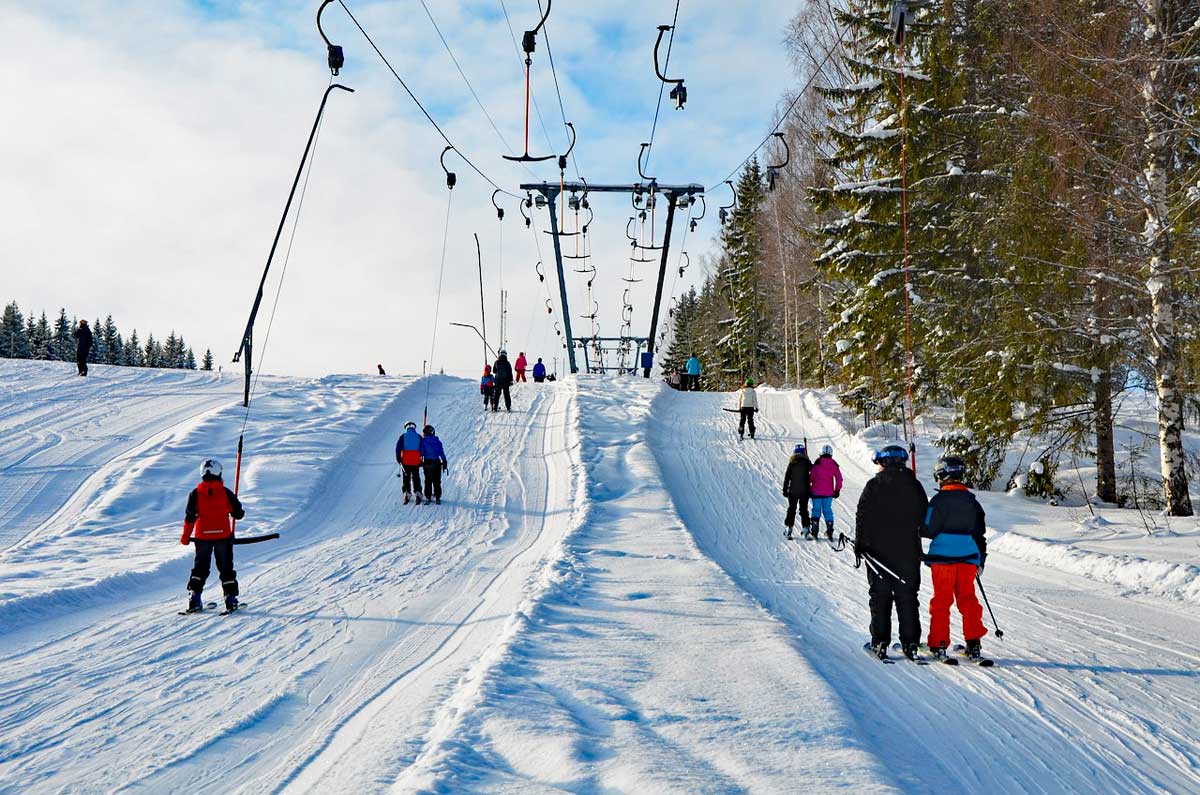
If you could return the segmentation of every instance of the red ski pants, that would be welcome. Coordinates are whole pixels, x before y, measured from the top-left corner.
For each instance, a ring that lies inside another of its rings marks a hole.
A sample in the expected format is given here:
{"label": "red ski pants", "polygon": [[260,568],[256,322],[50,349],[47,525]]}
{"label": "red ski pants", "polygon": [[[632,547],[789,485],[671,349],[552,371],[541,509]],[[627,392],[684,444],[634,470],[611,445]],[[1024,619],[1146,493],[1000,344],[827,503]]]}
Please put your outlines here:
{"label": "red ski pants", "polygon": [[515,382],[526,382],[526,370],[522,369],[518,369],[515,371],[516,375]]}
{"label": "red ski pants", "polygon": [[930,625],[927,644],[931,649],[950,645],[950,608],[956,601],[962,617],[964,640],[978,640],[988,632],[982,621],[983,609],[975,594],[976,565],[968,563],[931,564],[933,594],[930,604]]}

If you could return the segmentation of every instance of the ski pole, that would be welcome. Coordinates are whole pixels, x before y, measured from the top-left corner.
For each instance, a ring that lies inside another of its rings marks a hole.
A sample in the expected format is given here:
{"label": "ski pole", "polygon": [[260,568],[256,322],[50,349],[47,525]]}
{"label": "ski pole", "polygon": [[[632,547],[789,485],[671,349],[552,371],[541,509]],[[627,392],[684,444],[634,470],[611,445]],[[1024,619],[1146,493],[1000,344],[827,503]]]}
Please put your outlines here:
{"label": "ski pole", "polygon": [[995,627],[995,634],[998,639],[1002,639],[1004,635],[1003,631],[998,626],[993,612],[987,597],[982,581],[978,572],[976,575],[976,580],[980,588],[981,593]]}
{"label": "ski pole", "polygon": [[862,556],[864,560],[873,565],[883,572],[889,575],[902,584],[907,584],[905,580],[900,577],[877,560],[864,553]]}

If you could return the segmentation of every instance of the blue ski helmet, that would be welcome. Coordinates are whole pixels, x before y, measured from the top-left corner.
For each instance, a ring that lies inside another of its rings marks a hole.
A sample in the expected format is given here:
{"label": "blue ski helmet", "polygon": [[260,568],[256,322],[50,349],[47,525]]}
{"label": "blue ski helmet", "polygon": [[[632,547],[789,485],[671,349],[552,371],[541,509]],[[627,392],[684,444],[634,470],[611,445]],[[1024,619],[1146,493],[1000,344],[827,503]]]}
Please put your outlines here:
{"label": "blue ski helmet", "polygon": [[797,444],[794,449],[794,454],[806,454],[806,449],[804,444]]}
{"label": "blue ski helmet", "polygon": [[872,460],[875,463],[884,466],[897,466],[902,467],[908,462],[908,452],[902,446],[896,445],[887,445],[875,451]]}
{"label": "blue ski helmet", "polygon": [[948,481],[962,481],[966,473],[966,465],[962,458],[955,456],[943,456],[937,460],[934,471],[935,479],[940,483]]}

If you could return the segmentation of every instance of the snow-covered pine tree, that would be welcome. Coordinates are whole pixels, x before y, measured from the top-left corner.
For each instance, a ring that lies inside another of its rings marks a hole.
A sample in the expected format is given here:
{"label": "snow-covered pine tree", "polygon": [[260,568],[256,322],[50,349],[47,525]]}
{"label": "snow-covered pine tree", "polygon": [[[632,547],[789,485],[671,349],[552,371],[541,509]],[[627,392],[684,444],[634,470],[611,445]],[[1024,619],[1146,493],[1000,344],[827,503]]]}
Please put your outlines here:
{"label": "snow-covered pine tree", "polygon": [[103,362],[107,364],[120,364],[122,352],[119,333],[111,314],[106,316],[102,330],[97,329],[104,342],[104,355]]}
{"label": "snow-covered pine tree", "polygon": [[145,359],[145,352],[135,327],[123,349],[123,364],[127,366],[138,367],[146,366]]}
{"label": "snow-covered pine tree", "polygon": [[156,368],[163,366],[164,351],[160,342],[156,340],[152,332],[149,332],[147,338],[143,352],[143,362],[145,367]]}
{"label": "snow-covered pine tree", "polygon": [[30,348],[24,316],[21,312],[17,303],[14,301],[5,306],[0,322],[0,356],[11,358],[30,358]]}
{"label": "snow-covered pine tree", "polygon": [[191,347],[187,347],[185,352],[183,362],[183,368],[191,370],[197,370],[197,362],[193,351]]}
{"label": "snow-covered pine tree", "polygon": [[73,335],[75,324],[68,317],[64,308],[60,308],[60,314],[54,324],[51,343],[51,358],[61,361],[75,361],[75,341]]}
{"label": "snow-covered pine tree", "polygon": [[202,360],[201,369],[204,371],[213,371],[214,359],[211,349],[206,349],[205,353]]}
{"label": "snow-covered pine tree", "polygon": [[93,346],[89,354],[89,362],[95,363],[104,362],[107,357],[106,342],[102,332],[103,327],[98,317],[92,326],[93,338]]}
{"label": "snow-covered pine tree", "polygon": [[726,333],[717,342],[715,350],[720,358],[720,373],[709,373],[722,389],[735,388],[746,376],[758,377],[761,360],[770,355],[765,343],[768,338],[767,317],[758,279],[762,252],[760,213],[765,194],[763,176],[758,160],[753,158],[741,174],[736,185],[737,205],[722,232],[722,249],[719,278],[726,289],[730,312],[724,323]]}
{"label": "snow-covered pine tree", "polygon": [[52,334],[48,318],[43,310],[35,326],[31,317],[29,335],[31,340],[32,358],[39,360],[49,360],[53,358],[51,352]]}

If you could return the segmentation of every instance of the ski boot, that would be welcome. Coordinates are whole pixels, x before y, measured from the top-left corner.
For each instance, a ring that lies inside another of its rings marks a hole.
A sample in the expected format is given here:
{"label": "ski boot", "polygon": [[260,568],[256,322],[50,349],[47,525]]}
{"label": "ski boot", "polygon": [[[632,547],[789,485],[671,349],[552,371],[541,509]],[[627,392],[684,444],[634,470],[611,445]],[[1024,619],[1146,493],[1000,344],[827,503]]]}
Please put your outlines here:
{"label": "ski boot", "polygon": [[945,645],[934,648],[929,648],[929,653],[934,661],[945,663],[950,660]]}
{"label": "ski boot", "polygon": [[908,643],[902,645],[902,651],[905,657],[909,660],[915,662],[920,661],[919,648],[919,643]]}
{"label": "ski boot", "polygon": [[871,651],[879,660],[888,660],[888,655],[887,653],[889,644],[886,640],[882,642],[875,642],[871,644]]}
{"label": "ski boot", "polygon": [[833,539],[833,526],[831,522],[826,522],[826,530],[825,534],[827,540],[832,541]]}
{"label": "ski boot", "polygon": [[966,656],[971,660],[977,662],[983,658],[981,650],[981,639],[966,640]]}
{"label": "ski boot", "polygon": [[202,612],[204,608],[201,592],[191,592],[188,604],[185,612],[188,613]]}
{"label": "ski boot", "polygon": [[418,494],[415,494],[415,504],[417,505],[421,505],[422,501],[420,493],[416,493]]}
{"label": "ski boot", "polygon": [[230,613],[235,612],[239,607],[239,603],[237,597],[233,595],[227,595],[225,598],[225,612]]}
{"label": "ski boot", "polygon": [[404,493],[403,504],[405,505],[409,504],[411,497],[410,493],[406,492]]}
{"label": "ski boot", "polygon": [[435,503],[439,505],[441,504],[441,499],[440,497],[436,497],[435,499]]}

